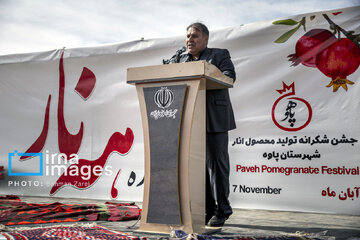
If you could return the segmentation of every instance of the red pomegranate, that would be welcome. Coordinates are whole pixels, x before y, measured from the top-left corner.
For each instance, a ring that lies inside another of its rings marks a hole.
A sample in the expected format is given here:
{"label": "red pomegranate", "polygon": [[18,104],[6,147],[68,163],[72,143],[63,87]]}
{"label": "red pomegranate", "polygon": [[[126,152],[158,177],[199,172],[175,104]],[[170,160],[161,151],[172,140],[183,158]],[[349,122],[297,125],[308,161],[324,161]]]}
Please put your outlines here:
{"label": "red pomegranate", "polygon": [[296,46],[296,50],[295,54],[287,56],[291,58],[288,60],[293,62],[292,66],[297,66],[300,62],[304,65],[310,67],[316,67],[315,60],[317,54],[331,45],[337,40],[330,31],[323,29],[312,29],[305,34],[297,41]]}
{"label": "red pomegranate", "polygon": [[321,72],[327,76],[333,79],[327,87],[333,86],[333,91],[336,92],[341,85],[347,91],[347,84],[353,84],[353,82],[346,79],[348,75],[352,74],[356,71],[360,64],[360,49],[354,42],[347,38],[341,38],[329,47],[323,50],[316,58],[316,66]]}

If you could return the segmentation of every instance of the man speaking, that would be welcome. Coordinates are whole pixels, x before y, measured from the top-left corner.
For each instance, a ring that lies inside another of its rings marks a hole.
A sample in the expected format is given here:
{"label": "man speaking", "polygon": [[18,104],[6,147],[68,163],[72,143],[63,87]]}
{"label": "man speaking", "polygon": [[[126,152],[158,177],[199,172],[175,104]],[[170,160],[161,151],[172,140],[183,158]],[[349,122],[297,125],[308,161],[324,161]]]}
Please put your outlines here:
{"label": "man speaking", "polygon": [[[222,226],[232,213],[232,209],[228,200],[229,194],[229,174],[230,168],[228,150],[228,131],[236,128],[234,116],[230,99],[228,89],[221,89],[219,90],[207,90],[206,95],[206,170],[206,224],[213,226]],[[223,74],[231,78],[235,81],[236,76],[233,64],[228,50],[224,49],[212,48],[207,47],[209,36],[208,28],[202,23],[197,22],[187,26],[186,45],[186,53],[179,53],[170,59],[170,63],[185,62],[203,60],[214,65],[221,70]]]}

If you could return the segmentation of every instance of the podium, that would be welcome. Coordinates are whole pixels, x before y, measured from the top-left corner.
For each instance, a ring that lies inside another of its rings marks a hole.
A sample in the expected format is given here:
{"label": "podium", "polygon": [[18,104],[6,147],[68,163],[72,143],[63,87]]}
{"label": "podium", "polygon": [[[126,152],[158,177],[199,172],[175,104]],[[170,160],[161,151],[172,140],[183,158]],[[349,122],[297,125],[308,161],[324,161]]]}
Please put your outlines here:
{"label": "podium", "polygon": [[182,230],[187,233],[205,233],[205,190],[206,136],[206,90],[228,88],[232,87],[233,83],[232,79],[224,75],[215,66],[203,61],[192,62],[131,68],[127,69],[127,83],[135,85],[140,105],[144,138],[144,154],[145,162],[144,191],[142,209],[139,231],[145,232],[168,233],[174,230]]}

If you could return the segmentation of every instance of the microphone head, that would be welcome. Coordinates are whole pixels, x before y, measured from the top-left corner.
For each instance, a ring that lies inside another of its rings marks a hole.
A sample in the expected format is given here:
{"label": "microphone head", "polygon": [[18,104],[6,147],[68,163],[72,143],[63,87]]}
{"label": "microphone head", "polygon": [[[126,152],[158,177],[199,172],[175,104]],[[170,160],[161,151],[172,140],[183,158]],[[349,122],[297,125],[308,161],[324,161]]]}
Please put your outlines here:
{"label": "microphone head", "polygon": [[186,47],[184,46],[182,47],[178,50],[176,51],[176,55],[179,55],[186,51]]}

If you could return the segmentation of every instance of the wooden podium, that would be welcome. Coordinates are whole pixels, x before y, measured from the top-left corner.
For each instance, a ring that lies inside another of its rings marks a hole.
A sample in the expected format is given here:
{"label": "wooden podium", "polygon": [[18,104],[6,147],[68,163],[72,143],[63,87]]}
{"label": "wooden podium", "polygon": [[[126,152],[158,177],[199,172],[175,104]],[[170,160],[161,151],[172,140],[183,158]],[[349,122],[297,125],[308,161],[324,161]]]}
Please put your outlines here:
{"label": "wooden podium", "polygon": [[215,66],[203,61],[194,62],[131,68],[127,69],[127,83],[136,85],[137,92],[141,110],[144,139],[145,170],[143,204],[139,231],[147,232],[168,233],[174,230],[182,230],[187,233],[205,233],[205,188],[206,130],[206,90],[232,87],[233,83],[232,79],[224,75]]}

